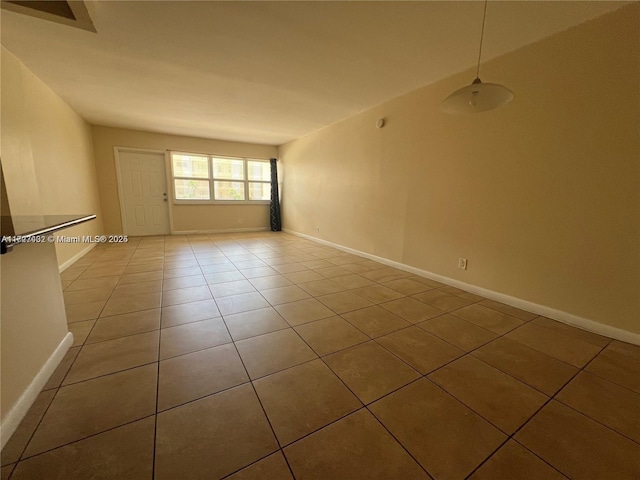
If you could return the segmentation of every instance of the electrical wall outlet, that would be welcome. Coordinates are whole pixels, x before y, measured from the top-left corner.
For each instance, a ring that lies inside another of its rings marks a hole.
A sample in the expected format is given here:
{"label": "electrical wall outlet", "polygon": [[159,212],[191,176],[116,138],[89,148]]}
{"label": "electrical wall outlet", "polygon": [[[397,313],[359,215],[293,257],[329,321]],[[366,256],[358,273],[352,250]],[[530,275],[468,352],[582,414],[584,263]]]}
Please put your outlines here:
{"label": "electrical wall outlet", "polygon": [[466,270],[467,268],[467,259],[463,258],[459,258],[458,264],[458,268],[461,269]]}

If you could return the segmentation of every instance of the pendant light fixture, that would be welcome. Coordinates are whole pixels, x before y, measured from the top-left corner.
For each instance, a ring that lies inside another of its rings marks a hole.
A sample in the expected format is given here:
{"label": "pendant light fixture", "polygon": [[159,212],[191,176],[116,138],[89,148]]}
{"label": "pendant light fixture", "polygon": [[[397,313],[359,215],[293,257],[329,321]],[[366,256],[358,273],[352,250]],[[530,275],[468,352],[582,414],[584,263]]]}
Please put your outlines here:
{"label": "pendant light fixture", "polygon": [[476,73],[476,77],[471,85],[466,86],[457,90],[450,95],[442,102],[441,109],[446,113],[476,113],[484,111],[491,110],[508,103],[513,99],[514,95],[510,89],[501,85],[492,83],[483,83],[479,77],[479,73],[487,8],[488,0],[485,0],[483,19],[478,59]]}

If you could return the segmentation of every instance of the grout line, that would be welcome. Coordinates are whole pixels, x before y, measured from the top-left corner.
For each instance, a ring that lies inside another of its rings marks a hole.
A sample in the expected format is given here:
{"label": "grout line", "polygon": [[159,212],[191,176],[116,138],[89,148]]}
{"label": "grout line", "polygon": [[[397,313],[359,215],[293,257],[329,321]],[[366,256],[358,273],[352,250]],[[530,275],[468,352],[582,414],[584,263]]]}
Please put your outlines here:
{"label": "grout line", "polygon": [[[617,386],[636,394],[640,395],[640,392],[634,390],[625,385],[619,383],[609,378],[605,377],[598,373],[589,370],[585,370],[585,372],[611,383]],[[610,346],[612,342],[611,342],[605,346],[603,350]],[[594,359],[602,353],[602,352],[598,353]]]}
{"label": "grout line", "polygon": [[[324,365],[328,368],[330,372],[334,374],[337,379],[350,391],[356,400],[362,405],[362,403],[359,398],[344,382],[324,361],[319,355],[317,357],[296,365],[291,366],[276,372],[272,372],[262,377],[251,379],[251,383],[254,389],[256,396],[271,427],[287,465],[293,478],[295,479],[295,475],[288,459],[284,452],[284,448],[275,434],[275,431],[255,387],[254,382],[260,379],[300,366],[318,360],[322,361]],[[287,446],[297,442],[310,435],[325,428],[330,425],[361,409],[359,408],[352,412],[350,412],[335,420],[306,434],[292,442],[286,445]],[[315,351],[301,335],[292,326],[288,327],[297,335],[299,339],[303,342],[317,355]],[[241,356],[239,350],[238,353],[244,365],[244,361]],[[271,308],[275,309],[272,304]],[[255,338],[254,336],[249,338]]]}
{"label": "grout line", "polygon": [[126,372],[151,365],[158,362],[156,360],[148,361],[144,363],[138,365],[132,366],[111,372],[102,374],[92,377],[84,379],[64,385],[59,385],[61,386],[57,388],[64,388],[88,382],[92,380],[108,377],[108,376],[121,373]]}
{"label": "grout line", "polygon": [[[20,461],[21,462],[24,459],[30,457],[23,457],[28,447],[43,421],[45,416],[49,410],[59,391],[59,387],[57,387],[49,403],[45,409],[42,415],[33,431],[30,435],[24,446],[21,451],[15,463],[14,471]],[[42,392],[37,395],[39,396]]]}
{"label": "grout line", "polygon": [[155,414],[150,414],[144,416],[106,429],[99,432],[93,433],[78,439],[73,440],[61,445],[56,446],[47,450],[25,457],[21,458],[19,462],[16,462],[16,467],[18,463],[28,459],[37,457],[48,453],[65,447],[88,439],[114,430],[155,416]]}
{"label": "grout line", "polygon": [[[162,330],[161,326],[162,316],[161,317],[163,298],[164,274],[161,280],[160,301],[160,314],[158,334],[157,357],[156,384],[155,410],[154,419],[153,449],[151,470],[152,474],[152,480],[155,479],[156,473],[156,454],[157,444],[158,422],[158,409],[160,385],[160,353],[162,338]],[[166,247],[166,241],[165,243],[165,249]],[[164,265],[163,270],[164,272]]]}
{"label": "grout line", "polygon": [[[570,382],[567,382],[563,387],[554,394],[553,399],[557,402],[570,409],[582,416],[584,416],[617,434],[633,442],[633,443],[640,444],[640,442],[613,428],[585,413],[577,409],[561,400],[555,397],[559,394],[567,387]],[[590,375],[590,372],[585,370],[586,366],[590,363],[595,360],[598,355],[607,347],[605,345],[602,350],[581,368],[571,380],[572,381],[576,378],[581,374],[585,373]],[[635,393],[631,389],[630,392]],[[606,381],[608,379],[602,379]]]}
{"label": "grout line", "polygon": [[[557,390],[555,394],[549,397],[523,424],[510,435],[508,437],[507,441],[512,439],[516,442],[515,436],[527,425],[548,405],[553,401],[557,395],[583,371],[585,367],[593,361],[607,346],[603,346],[601,350],[588,361],[583,367],[579,369]],[[492,456],[498,451],[496,450],[479,465],[469,474],[471,475],[481,467]],[[556,470],[560,471],[553,465],[540,456],[535,452],[530,450],[533,454]],[[588,415],[587,418],[592,419]],[[562,472],[563,475],[566,475]],[[567,475],[568,478],[571,478]]]}
{"label": "grout line", "polygon": [[[284,454],[281,443],[276,434],[275,430],[257,391],[249,373],[245,363],[237,347],[236,343],[232,341],[234,347],[237,355],[243,367],[251,385],[254,394],[262,410],[264,416],[272,432],[273,437],[278,445],[278,450],[281,451],[287,465],[294,479],[295,478],[293,471],[290,465],[288,460]],[[223,323],[228,332],[229,336],[233,340],[231,333],[223,317]],[[246,468],[246,464],[245,466],[241,468]]]}
{"label": "grout line", "polygon": [[292,476],[295,480],[295,476],[293,476],[293,472],[290,467],[282,448],[280,448],[274,452],[268,454],[232,472],[221,477],[220,480],[224,480],[231,477],[237,473],[250,467],[270,457],[278,454],[278,453],[282,454]]}
{"label": "grout line", "polygon": [[[326,362],[323,357],[317,358],[324,363],[324,364],[329,370],[343,385],[354,397],[354,398],[364,406],[355,410],[349,413],[344,415],[337,419],[313,431],[290,443],[289,445],[296,443],[309,436],[327,427],[332,424],[337,422],[363,409],[367,410],[375,419],[379,421],[375,415],[369,410],[368,405],[363,402],[360,398],[332,368]],[[398,439],[389,432],[390,435],[397,441],[401,448],[405,450],[410,457],[416,462],[416,464],[426,472],[426,470],[413,456],[402,443],[398,441]],[[315,351],[298,332],[293,329],[295,333],[299,336],[302,341],[305,342],[315,353]],[[407,384],[400,387],[396,390],[403,388],[413,382],[413,381]],[[414,381],[416,381],[422,377],[417,377]],[[285,454],[285,459],[289,465],[288,459],[287,459]],[[293,471],[290,466],[291,472],[293,476]],[[388,431],[384,425],[383,424],[383,428]],[[312,323],[311,321],[306,323]],[[374,402],[370,402],[370,404]],[[294,477],[295,480],[295,474]]]}
{"label": "grout line", "polygon": [[[206,254],[206,246],[205,249],[200,248],[194,249],[194,246],[207,245],[211,245],[220,252],[221,252],[225,259],[231,263],[241,275],[253,285],[251,281],[256,279],[246,277],[242,271],[237,269],[236,265],[233,262],[230,257],[242,255],[251,255],[257,258],[261,261],[268,260],[270,258],[288,257],[291,256],[292,258],[292,263],[296,263],[301,264],[304,262],[308,262],[312,261],[311,259],[303,260],[299,259],[305,256],[313,256],[320,260],[325,260],[329,258],[338,258],[344,256],[339,254],[335,255],[329,255],[329,252],[325,253],[327,247],[318,247],[314,245],[310,245],[311,242],[309,241],[303,244],[297,241],[286,241],[286,243],[282,242],[283,239],[277,242],[269,242],[258,240],[263,238],[266,240],[268,234],[256,235],[254,240],[245,240],[247,236],[240,234],[228,234],[223,236],[219,235],[188,235],[184,236],[185,240],[184,242],[174,242],[174,245],[171,246],[176,249],[171,251],[180,251],[184,246],[188,245],[191,250],[192,254],[196,259],[197,265],[202,275],[210,275],[203,272],[197,256],[199,252],[199,254]],[[408,329],[414,326],[419,328],[426,333],[435,337],[436,338],[461,350],[464,351],[464,354],[429,372],[424,374],[418,371],[420,375],[419,377],[404,385],[393,390],[378,398],[358,409],[345,415],[334,421],[307,434],[293,442],[287,445],[289,445],[299,441],[308,436],[313,434],[334,423],[342,419],[359,411],[364,408],[381,424],[392,436],[413,459],[426,471],[422,466],[406,449],[402,443],[398,441],[395,437],[370,410],[368,407],[372,404],[385,397],[392,394],[401,389],[423,378],[427,379],[429,381],[445,392],[450,396],[465,406],[465,407],[470,408],[463,402],[459,400],[445,389],[431,380],[427,376],[436,371],[440,369],[445,367],[451,363],[456,361],[466,356],[471,356],[471,354],[477,350],[517,329],[523,327],[521,326],[527,325],[530,321],[519,319],[523,324],[503,334],[498,336],[491,340],[468,351],[463,350],[444,339],[424,329],[417,324],[424,322],[422,321],[416,323],[408,322],[412,324],[392,332],[390,332],[380,337],[372,338],[365,333],[367,340],[344,348],[326,355],[306,361],[296,365],[291,366],[281,370],[276,371],[255,379],[251,379],[248,373],[246,366],[238,349],[236,344],[236,340],[234,340],[224,318],[225,316],[220,313],[222,317],[214,317],[217,318],[221,318],[225,326],[230,337],[235,349],[238,356],[244,368],[248,378],[248,382],[252,384],[252,387],[257,398],[263,410],[263,412],[272,430],[274,437],[276,441],[280,447],[279,450],[282,454],[293,476],[293,472],[287,458],[281,445],[276,435],[270,420],[258,395],[253,382],[271,375],[279,373],[313,361],[320,359],[325,365],[344,385],[355,397],[357,399],[360,401],[359,398],[344,382],[331,368],[324,360],[328,356],[341,351],[358,346],[370,341],[376,342],[380,346],[400,360],[414,370],[416,369],[413,367],[393,352],[388,349],[377,341],[378,339],[402,330]],[[556,391],[556,393],[550,396],[543,392],[542,393],[549,397],[547,401],[535,412],[530,416],[528,420],[521,425],[513,434],[507,435],[507,439],[490,455],[479,465],[478,465],[470,475],[477,470],[490,458],[498,451],[511,439],[515,440],[514,436],[526,425],[547,405],[553,400],[555,400],[557,395],[578,375],[596,358],[606,349],[610,342],[603,347],[602,347],[600,351],[571,377],[561,388]],[[110,318],[108,317],[102,317],[100,316],[106,307],[108,302],[119,285],[118,283],[112,290],[111,294],[103,306],[99,315],[94,321],[94,323],[91,329],[84,342],[80,345],[80,349],[64,377],[62,383],[75,364],[75,363],[86,345],[86,340],[88,339],[96,325],[98,320],[102,318]],[[157,362],[151,362],[158,364],[158,371],[156,381],[157,381],[156,396],[156,410],[155,417],[156,423],[155,425],[156,431],[154,431],[154,460],[153,467],[155,470],[155,452],[156,442],[155,440],[157,428],[158,400],[159,386],[160,377],[159,376],[160,362],[159,355],[160,353],[158,349],[158,358]],[[164,261],[162,265],[162,270],[164,272],[164,266],[167,262],[166,263],[167,257],[167,248],[168,244],[167,240],[167,236],[162,236],[161,241],[162,239],[163,249],[162,257]],[[125,269],[129,266],[135,255],[135,252],[139,249],[146,250],[143,247],[141,238],[136,244],[135,248],[133,249],[133,253],[129,257]],[[59,385],[56,389],[54,396],[51,401],[37,426],[32,435],[33,436],[38,429],[48,410],[51,405],[55,399],[59,390],[63,386]],[[190,403],[201,399],[210,396],[216,395],[224,391],[246,384],[247,382],[241,384],[230,387],[221,391],[192,400],[185,403]],[[287,328],[291,328],[305,344],[309,346],[315,354],[315,351],[304,339],[297,331],[293,325],[289,324],[289,322],[284,321],[290,326],[277,331],[283,330]],[[511,375],[507,372],[504,372],[500,369],[488,364],[491,368],[495,368],[502,373],[507,375],[524,384],[536,390],[536,388],[518,379]],[[100,256],[96,255],[94,260],[88,267],[84,268],[83,272],[78,276],[80,276],[95,263],[100,260],[101,257],[111,249],[107,249],[107,252],[103,252]],[[218,345],[197,350],[193,352],[190,352],[173,357],[169,358],[175,358],[211,348],[216,348],[223,345],[228,345],[228,343],[224,344]],[[354,325],[346,319],[341,316],[343,315],[334,312],[337,316],[359,331],[363,331],[355,325]],[[253,464],[276,453],[277,451],[265,456],[248,465],[243,466],[240,470],[244,469],[248,466]],[[582,413],[574,409],[570,405],[565,405],[580,414],[599,423],[597,420],[593,419],[588,415]],[[98,435],[107,431],[124,426],[119,424],[119,426],[111,428],[84,438],[88,438],[92,436]],[[275,332],[267,332],[263,334],[251,336],[244,339],[238,341],[246,340],[252,338],[254,338],[272,333],[276,333]],[[278,275],[283,276],[283,274],[275,269],[274,265],[268,264],[268,267],[274,269],[274,275]],[[543,352],[539,352],[537,349],[532,349],[541,354],[549,357],[561,362],[566,363],[561,360],[555,358],[548,355]],[[250,249],[252,244],[255,244],[255,249],[260,249],[263,251],[256,253]],[[160,345],[161,337],[163,328],[161,323],[160,325],[159,332],[159,347]],[[349,263],[342,263],[338,264],[334,264],[334,266],[340,268],[345,268],[343,267]],[[424,291],[435,291],[442,288],[446,287],[446,285],[441,287],[431,288]],[[493,309],[485,305],[486,307],[504,315],[510,315],[497,309]],[[628,437],[605,425],[601,424],[612,431],[621,435],[626,438]],[[383,282],[374,280],[374,285],[381,285],[385,286],[384,284],[387,280]],[[133,369],[145,365],[150,365],[148,364],[143,364],[123,370],[119,371],[119,372]],[[307,324],[314,323],[324,319],[319,319],[314,321],[303,323],[305,324],[296,325],[296,327]],[[118,338],[122,338],[139,334],[140,333],[135,333],[137,334],[126,335],[122,337],[117,337],[113,339],[109,339],[104,341],[113,340]],[[159,308],[161,309],[166,307],[162,305],[162,296],[164,292],[164,289],[161,289],[161,304]],[[310,252],[315,252],[322,253],[324,256],[316,256]],[[354,263],[367,262],[371,260],[368,260],[362,257],[362,261],[352,262]],[[260,256],[260,254],[265,254],[265,253],[273,256],[262,258]],[[452,314],[452,311],[443,311],[441,315]],[[91,379],[110,375],[118,372],[110,372],[109,374],[98,376],[100,377],[94,377]],[[273,305],[269,304],[269,308],[273,309],[277,313],[281,316],[278,312]],[[349,272],[347,275],[355,274],[356,275],[362,276],[361,273]],[[311,295],[311,298],[315,299],[324,295]],[[206,286],[207,286],[209,291],[211,292],[211,288],[212,285],[207,282]],[[300,283],[293,282],[293,285],[300,288]],[[476,300],[469,305],[476,304],[483,300]],[[149,248],[155,248],[156,242],[154,241]],[[342,292],[346,293],[351,291],[355,289],[346,289]],[[413,298],[411,295],[407,295],[401,298]],[[431,305],[427,303],[414,298],[414,299],[423,303],[427,305]],[[117,247],[111,247],[113,251],[118,251]],[[165,279],[163,274],[161,279],[162,285]],[[170,408],[175,408],[186,404],[180,404]],[[256,291],[264,298],[261,290]],[[322,278],[325,280],[332,281],[332,278]],[[141,419],[137,419],[132,422],[128,422],[127,424],[132,423],[136,421],[143,420]],[[457,296],[461,298],[465,298],[453,293],[451,295]],[[424,321],[428,321],[438,317],[434,317],[430,319],[425,319]],[[249,267],[245,270],[261,267]],[[213,299],[217,307],[217,301],[215,297]],[[151,330],[147,332],[139,332],[142,333],[148,333],[156,330]],[[309,269],[306,271],[314,271],[318,269]],[[78,279],[77,279],[72,280],[69,286]],[[482,361],[482,360],[474,356],[472,358]],[[249,261],[247,260],[235,260],[238,262],[245,261]],[[126,274],[123,273],[117,276],[121,277]],[[194,302],[186,302],[183,304],[177,304],[182,305]],[[389,267],[382,265],[381,269]],[[216,272],[212,274],[214,275],[217,273],[226,273],[224,272]],[[483,418],[483,417],[472,409],[470,409]],[[497,428],[490,421],[489,424]],[[374,303],[375,306],[379,306],[379,303]],[[78,382],[69,385],[74,385],[82,382]],[[604,378],[595,374],[593,374],[600,378]],[[179,253],[171,256],[181,255]],[[193,323],[197,323],[195,322],[189,322],[186,324]],[[101,342],[97,342],[92,344],[102,343]],[[528,346],[524,346],[528,348],[533,348]],[[534,452],[530,452],[533,454],[537,456]],[[135,313],[133,312],[124,312],[127,313]],[[92,380],[90,379],[86,379],[85,381]],[[27,443],[27,447],[28,445],[31,439]],[[522,448],[526,448],[524,444]],[[317,267],[320,268],[327,268],[325,267]],[[182,277],[174,277],[177,278],[184,278]],[[484,328],[482,327],[478,325],[479,328]],[[233,252],[240,252],[237,254]],[[355,295],[357,293],[351,292]],[[466,321],[465,318],[461,320]],[[621,386],[625,389],[627,387]],[[244,312],[237,312],[240,313],[246,313]],[[95,249],[94,251],[89,253],[94,253]],[[180,262],[177,259],[176,262]],[[94,278],[100,278],[99,276]],[[362,278],[368,278],[367,276]],[[308,282],[302,282],[303,284]],[[190,288],[189,286],[184,288]],[[171,326],[166,328],[172,328]],[[163,360],[169,360],[168,358]],[[611,381],[609,380],[605,378],[605,380]],[[147,416],[142,418],[148,418]],[[75,442],[69,442],[74,444]],[[204,258],[209,258],[207,257],[201,257]],[[145,273],[150,273],[148,272],[142,272]],[[126,285],[131,285],[129,284],[123,284]],[[263,248],[267,250],[262,250]],[[459,308],[464,308],[464,306]],[[610,382],[616,384],[615,382]],[[561,400],[556,400],[559,402]],[[167,409],[163,411],[170,410]],[[23,460],[21,458],[19,461]],[[408,276],[403,278],[410,277]],[[253,311],[257,309],[253,309]]]}
{"label": "grout line", "polygon": [[572,477],[567,476],[556,467],[552,464],[550,463],[520,442],[516,439],[510,436],[509,440],[514,442],[540,460],[545,464],[563,476],[564,476],[568,479]]}
{"label": "grout line", "polygon": [[165,413],[177,408],[192,404],[201,400],[221,394],[242,386],[248,385],[251,381],[249,378],[246,380],[241,382],[224,388],[211,393],[205,394],[196,398],[191,399],[183,402],[163,409],[158,411],[156,415]]}
{"label": "grout line", "polygon": [[[437,477],[429,472],[426,467],[422,465],[408,449],[391,431],[368,407],[372,402],[365,407],[370,414],[388,433],[400,446],[416,463],[422,470],[426,472],[429,477],[434,479]],[[420,380],[423,377],[420,377],[401,388],[405,387]]]}

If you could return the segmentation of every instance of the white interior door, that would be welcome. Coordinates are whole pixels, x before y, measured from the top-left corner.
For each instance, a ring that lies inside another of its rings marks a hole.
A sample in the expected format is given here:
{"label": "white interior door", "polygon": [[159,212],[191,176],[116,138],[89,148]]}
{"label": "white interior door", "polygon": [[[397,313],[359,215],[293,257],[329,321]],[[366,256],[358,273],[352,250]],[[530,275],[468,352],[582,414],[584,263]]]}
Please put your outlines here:
{"label": "white interior door", "polygon": [[170,234],[168,208],[168,201],[165,162],[165,156],[161,153],[126,151],[118,151],[119,177],[122,207],[123,211],[123,226],[125,234],[135,236],[161,235]]}

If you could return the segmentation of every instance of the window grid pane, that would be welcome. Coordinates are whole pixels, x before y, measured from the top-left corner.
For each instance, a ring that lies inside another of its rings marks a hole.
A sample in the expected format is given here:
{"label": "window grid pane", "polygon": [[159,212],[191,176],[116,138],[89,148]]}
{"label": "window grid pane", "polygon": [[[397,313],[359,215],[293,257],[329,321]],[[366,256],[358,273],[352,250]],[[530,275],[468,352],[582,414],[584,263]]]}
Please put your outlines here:
{"label": "window grid pane", "polygon": [[245,182],[214,181],[214,196],[215,200],[222,200],[241,201],[245,200]]}
{"label": "window grid pane", "polygon": [[270,183],[263,183],[249,182],[249,200],[253,200],[257,201],[264,200],[270,200],[271,192],[271,187]]}
{"label": "window grid pane", "polygon": [[215,179],[244,180],[245,177],[244,172],[244,160],[240,159],[229,159],[212,157],[213,167],[213,176]]}
{"label": "window grid pane", "polygon": [[183,155],[174,154],[172,157],[173,173],[175,177],[205,178],[209,178],[208,158],[205,156]]}
{"label": "window grid pane", "polygon": [[[271,168],[269,161],[252,159],[228,157],[219,157],[208,155],[181,153],[171,153],[171,159],[174,187],[175,200],[210,202],[220,201],[241,202],[262,202],[270,200],[271,190],[270,182]],[[213,182],[213,193],[210,191]]]}
{"label": "window grid pane", "polygon": [[270,163],[263,161],[256,161],[248,160],[247,163],[248,169],[248,180],[261,181],[270,181],[271,172],[270,169]]}
{"label": "window grid pane", "polygon": [[180,179],[174,179],[174,188],[176,200],[210,200],[210,195],[209,180]]}

